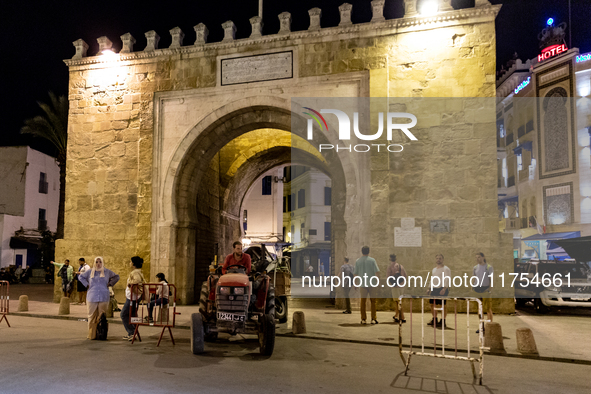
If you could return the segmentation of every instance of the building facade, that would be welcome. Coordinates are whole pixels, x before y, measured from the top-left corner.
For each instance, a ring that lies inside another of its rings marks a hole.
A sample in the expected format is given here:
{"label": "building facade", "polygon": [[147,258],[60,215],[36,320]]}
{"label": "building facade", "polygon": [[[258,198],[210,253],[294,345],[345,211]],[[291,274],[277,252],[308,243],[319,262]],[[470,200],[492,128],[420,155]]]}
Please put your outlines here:
{"label": "building facade", "polygon": [[0,267],[15,265],[23,267],[36,265],[40,258],[38,248],[41,242],[41,233],[46,230],[55,232],[57,228],[60,184],[59,177],[59,168],[54,158],[25,146],[16,147],[0,147],[0,214]]}
{"label": "building facade", "polygon": [[497,148],[499,212],[499,229],[513,234],[515,257],[529,256],[546,258],[545,243],[537,240],[591,235],[591,155],[589,146],[591,134],[591,54],[580,54],[577,48],[567,49],[564,43],[564,30],[560,27],[549,26],[540,35],[542,51],[539,57],[524,62],[515,58],[507,71],[502,72],[497,82]]}

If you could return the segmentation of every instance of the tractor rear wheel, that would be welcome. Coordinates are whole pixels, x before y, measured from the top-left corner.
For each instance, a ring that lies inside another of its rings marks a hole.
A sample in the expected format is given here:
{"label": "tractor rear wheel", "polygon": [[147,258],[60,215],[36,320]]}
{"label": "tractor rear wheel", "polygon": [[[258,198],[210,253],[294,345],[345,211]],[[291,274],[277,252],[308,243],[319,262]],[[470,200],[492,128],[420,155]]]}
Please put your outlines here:
{"label": "tractor rear wheel", "polygon": [[195,313],[191,315],[191,349],[193,354],[202,354],[204,351],[204,333],[203,318],[200,313]]}
{"label": "tractor rear wheel", "polygon": [[209,296],[208,285],[207,281],[204,281],[201,288],[199,302],[199,310],[203,316],[207,316],[207,303]]}
{"label": "tractor rear wheel", "polygon": [[273,352],[275,343],[275,323],[274,316],[270,314],[265,314],[262,318],[259,333],[260,354],[267,356],[271,356]]}

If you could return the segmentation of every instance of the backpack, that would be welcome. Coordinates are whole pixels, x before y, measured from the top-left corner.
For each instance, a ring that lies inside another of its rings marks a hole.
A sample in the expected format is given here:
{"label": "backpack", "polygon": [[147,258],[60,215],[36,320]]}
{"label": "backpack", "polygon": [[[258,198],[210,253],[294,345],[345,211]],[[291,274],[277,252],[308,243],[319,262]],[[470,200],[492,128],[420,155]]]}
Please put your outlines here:
{"label": "backpack", "polygon": [[99,340],[105,340],[107,339],[108,329],[108,322],[105,313],[102,313],[100,319],[99,317],[99,322],[97,326],[97,330],[96,339]]}

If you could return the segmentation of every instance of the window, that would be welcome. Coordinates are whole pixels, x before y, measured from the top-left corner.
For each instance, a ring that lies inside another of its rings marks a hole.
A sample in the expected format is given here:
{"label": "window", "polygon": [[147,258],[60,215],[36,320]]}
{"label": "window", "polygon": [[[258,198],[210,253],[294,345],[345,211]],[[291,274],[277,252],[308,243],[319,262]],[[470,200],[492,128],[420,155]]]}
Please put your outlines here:
{"label": "window", "polygon": [[46,173],[41,172],[40,174],[39,185],[39,193],[46,194],[48,193],[48,185]]}
{"label": "window", "polygon": [[324,240],[326,241],[330,241],[331,239],[331,222],[325,222],[324,225]]}
{"label": "window", "polygon": [[317,235],[317,230],[315,229],[309,229],[309,234],[310,236],[315,235]]}
{"label": "window", "polygon": [[298,203],[297,207],[300,208],[306,207],[305,206],[305,189],[300,189],[298,192]]}
{"label": "window", "polygon": [[331,204],[331,187],[325,187],[324,190],[324,205],[326,206],[330,206]]}
{"label": "window", "polygon": [[44,209],[39,209],[38,224],[38,230],[42,231],[46,230],[47,226],[46,214],[46,210]]}
{"label": "window", "polygon": [[265,176],[262,180],[262,195],[271,195],[272,193],[272,176]]}
{"label": "window", "polygon": [[243,213],[243,228],[245,232],[247,229],[247,210],[244,210]]}
{"label": "window", "polygon": [[518,171],[522,171],[523,169],[522,154],[519,154],[516,156],[517,160],[517,167]]}
{"label": "window", "polygon": [[296,195],[297,194],[293,193],[291,195],[291,200],[290,211],[291,211],[295,210],[296,204]]}
{"label": "window", "polygon": [[286,179],[285,182],[290,182],[291,180],[291,167],[288,166],[283,168],[283,177]]}
{"label": "window", "polygon": [[288,195],[287,198],[286,202],[286,206],[287,212],[291,212],[292,210],[292,195]]}
{"label": "window", "polygon": [[288,212],[287,200],[287,196],[284,196],[283,199],[283,213]]}

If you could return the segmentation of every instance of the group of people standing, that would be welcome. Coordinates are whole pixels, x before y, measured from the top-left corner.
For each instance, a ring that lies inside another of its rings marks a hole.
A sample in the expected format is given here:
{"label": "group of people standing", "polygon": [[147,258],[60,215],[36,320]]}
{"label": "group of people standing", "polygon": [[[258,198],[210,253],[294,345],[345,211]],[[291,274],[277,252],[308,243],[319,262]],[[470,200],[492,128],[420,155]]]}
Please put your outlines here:
{"label": "group of people standing", "polygon": [[[390,254],[389,259],[389,264],[386,272],[391,293],[394,303],[395,313],[393,317],[394,323],[406,322],[399,297],[404,293],[404,284],[408,281],[408,276],[404,266],[397,262],[396,254]],[[482,279],[477,287],[473,288],[482,302],[483,310],[487,314],[488,320],[492,322],[493,317],[490,275],[494,272],[493,267],[487,263],[483,253],[479,252],[475,255],[477,264],[473,268],[473,275]],[[353,265],[349,263],[349,258],[345,256],[341,270],[342,275],[351,279],[349,284],[353,284],[353,278],[366,276],[370,278],[375,277],[380,270],[375,259],[369,256],[369,246],[362,246],[362,255]],[[431,276],[440,278],[441,287],[428,290],[428,295],[438,297],[445,297],[449,295],[449,286],[445,286],[451,279],[451,270],[444,263],[444,256],[440,253],[435,256],[436,265],[431,272]],[[360,289],[360,302],[361,324],[366,324],[367,319],[366,304],[366,299],[370,297],[371,313],[371,324],[378,324],[376,310],[377,288],[364,284]],[[442,305],[442,299],[430,299],[432,318],[428,325],[446,326],[447,307],[439,308],[435,305]],[[352,286],[343,286],[345,302],[346,302],[344,314],[351,314],[350,290]],[[437,320],[437,313],[440,309],[442,313],[442,319]],[[400,281],[398,277],[404,277],[404,280]],[[450,279],[444,281],[445,276]]]}
{"label": "group of people standing", "polygon": [[[52,262],[59,269],[58,275],[62,280],[62,290],[65,297],[69,297],[72,292],[73,281],[75,275],[78,282],[78,290],[80,305],[83,301],[87,305],[88,323],[88,334],[87,339],[93,340],[97,338],[97,327],[102,314],[106,314],[109,303],[113,293],[112,288],[120,279],[119,275],[105,267],[104,259],[99,256],[94,259],[94,263],[92,269],[86,264],[84,258],[79,259],[80,267],[75,274],[67,259],[63,264]],[[126,300],[120,315],[126,334],[123,339],[132,341],[135,328],[130,322],[130,317],[136,316],[139,303],[143,299],[144,285],[146,281],[141,270],[143,265],[143,259],[138,256],[133,256],[129,263],[131,270],[126,283]],[[167,305],[169,296],[168,284],[163,273],[158,273],[156,276],[162,285],[156,299],[150,301],[148,305],[148,316],[146,320],[152,321],[152,311],[156,305]]]}

